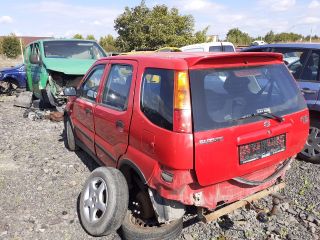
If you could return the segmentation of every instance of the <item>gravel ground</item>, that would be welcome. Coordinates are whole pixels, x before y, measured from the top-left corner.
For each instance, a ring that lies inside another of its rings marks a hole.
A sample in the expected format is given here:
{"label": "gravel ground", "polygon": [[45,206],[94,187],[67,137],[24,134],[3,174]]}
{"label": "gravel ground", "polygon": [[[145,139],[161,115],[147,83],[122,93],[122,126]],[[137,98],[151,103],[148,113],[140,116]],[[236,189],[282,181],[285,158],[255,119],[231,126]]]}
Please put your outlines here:
{"label": "gravel ground", "polygon": [[[64,147],[63,134],[63,123],[46,120],[38,120],[34,121],[23,117],[25,109],[13,107],[14,96],[0,96],[0,235],[0,239],[106,239],[120,239],[118,234],[102,238],[92,238],[84,231],[79,223],[77,211],[77,200],[83,184],[90,173],[97,165],[83,152],[74,153],[69,151]],[[288,173],[287,185],[283,193],[287,199],[282,203],[279,215],[270,217],[268,222],[264,223],[258,221],[256,211],[252,208],[257,207],[264,209],[271,206],[272,198],[268,197],[256,203],[249,209],[241,209],[223,218],[209,224],[204,224],[197,221],[192,211],[185,217],[183,233],[179,239],[215,239],[219,240],[236,239],[319,239],[320,231],[320,173],[320,165],[315,165],[305,162],[295,161]]]}

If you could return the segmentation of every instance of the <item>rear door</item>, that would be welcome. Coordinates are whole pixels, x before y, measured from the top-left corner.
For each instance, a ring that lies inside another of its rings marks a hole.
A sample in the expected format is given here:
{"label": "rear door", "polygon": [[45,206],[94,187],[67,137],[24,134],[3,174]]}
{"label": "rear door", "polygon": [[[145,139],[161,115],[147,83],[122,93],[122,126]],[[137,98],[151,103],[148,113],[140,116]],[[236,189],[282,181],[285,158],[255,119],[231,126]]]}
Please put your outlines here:
{"label": "rear door", "polygon": [[30,60],[32,45],[34,44],[31,44],[25,48],[24,53],[24,62],[26,69],[27,82],[28,90],[32,91],[33,89],[32,82],[31,69],[31,65]]}
{"label": "rear door", "polygon": [[[32,88],[36,94],[37,96],[38,97],[40,97],[40,95],[37,95],[38,94],[40,94],[39,90],[40,80],[41,82],[42,68],[42,64],[38,64],[30,63],[30,70],[32,82]],[[31,55],[36,56],[38,60],[39,58],[41,61],[41,57],[39,43],[37,42],[31,45]]]}
{"label": "rear door", "polygon": [[96,104],[97,95],[99,91],[100,82],[103,77],[104,72],[106,64],[99,64],[92,68],[86,77],[82,84],[78,90],[80,96],[75,100],[73,108],[73,117],[72,121],[74,126],[75,133],[78,139],[93,153],[95,153],[94,144],[94,120],[93,116],[94,112],[94,108]]}
{"label": "rear door", "polygon": [[108,74],[103,86],[103,90],[98,104],[95,109],[95,116],[94,120],[95,124],[95,147],[98,158],[108,166],[115,166],[119,157],[125,153],[128,145],[128,139],[130,126],[130,122],[132,114],[134,89],[135,82],[137,71],[137,63],[134,61],[115,60],[110,62]]}

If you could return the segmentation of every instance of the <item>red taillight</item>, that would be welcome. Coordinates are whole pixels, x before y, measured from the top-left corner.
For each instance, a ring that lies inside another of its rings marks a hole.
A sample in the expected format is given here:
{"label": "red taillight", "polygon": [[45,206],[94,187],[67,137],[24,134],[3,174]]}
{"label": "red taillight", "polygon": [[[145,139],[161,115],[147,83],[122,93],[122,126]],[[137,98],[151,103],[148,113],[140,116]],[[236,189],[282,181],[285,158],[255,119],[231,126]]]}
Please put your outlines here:
{"label": "red taillight", "polygon": [[174,112],[173,129],[175,132],[186,133],[192,133],[192,123],[191,112],[190,91],[188,75],[188,72],[184,71],[180,71],[175,73],[174,96]]}

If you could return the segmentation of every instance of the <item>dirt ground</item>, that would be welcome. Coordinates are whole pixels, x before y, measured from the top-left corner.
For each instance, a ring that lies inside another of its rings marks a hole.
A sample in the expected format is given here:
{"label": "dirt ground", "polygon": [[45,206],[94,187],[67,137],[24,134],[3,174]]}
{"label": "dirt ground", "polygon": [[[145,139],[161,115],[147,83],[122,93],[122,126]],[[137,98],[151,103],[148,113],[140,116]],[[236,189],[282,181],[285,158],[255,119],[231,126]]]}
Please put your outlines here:
{"label": "dirt ground", "polygon": [[[102,238],[92,238],[82,228],[78,219],[77,200],[83,184],[90,173],[97,166],[89,156],[82,151],[75,153],[69,151],[64,147],[63,130],[63,123],[46,120],[34,120],[24,117],[25,109],[14,107],[13,103],[15,96],[0,96],[0,239],[8,239],[13,240],[28,239],[120,239],[118,234]],[[281,206],[281,214],[270,218],[266,223],[257,221],[255,210],[240,209],[228,216],[207,225],[196,221],[194,212],[187,214],[184,220],[184,228],[180,239],[215,239],[219,240],[236,239],[319,239],[320,231],[320,166],[304,162],[295,161],[288,173],[287,186],[283,193],[288,198]],[[263,206],[271,206],[271,197],[266,198],[258,203]]]}

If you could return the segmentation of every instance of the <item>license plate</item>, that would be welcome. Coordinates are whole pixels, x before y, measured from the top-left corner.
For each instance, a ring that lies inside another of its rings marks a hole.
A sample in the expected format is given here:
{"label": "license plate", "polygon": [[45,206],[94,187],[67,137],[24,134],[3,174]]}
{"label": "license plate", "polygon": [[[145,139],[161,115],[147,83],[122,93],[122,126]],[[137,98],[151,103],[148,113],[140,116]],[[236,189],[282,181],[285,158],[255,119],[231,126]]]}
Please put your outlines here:
{"label": "license plate", "polygon": [[284,134],[276,136],[256,142],[243,145],[239,146],[239,154],[240,164],[242,164],[247,163],[252,161],[270,156],[283,151],[286,149],[286,136],[287,135]]}

